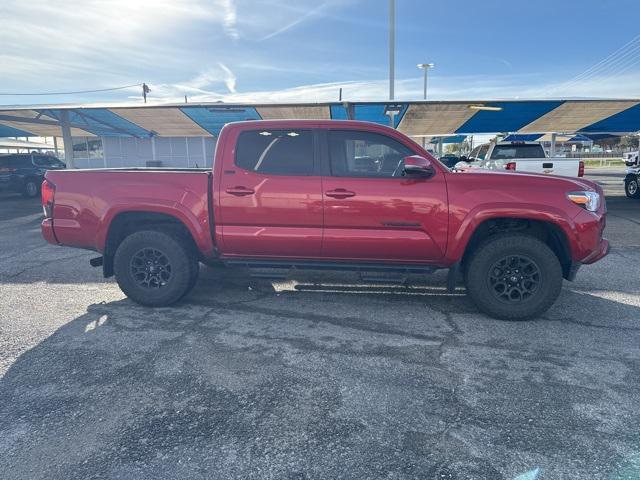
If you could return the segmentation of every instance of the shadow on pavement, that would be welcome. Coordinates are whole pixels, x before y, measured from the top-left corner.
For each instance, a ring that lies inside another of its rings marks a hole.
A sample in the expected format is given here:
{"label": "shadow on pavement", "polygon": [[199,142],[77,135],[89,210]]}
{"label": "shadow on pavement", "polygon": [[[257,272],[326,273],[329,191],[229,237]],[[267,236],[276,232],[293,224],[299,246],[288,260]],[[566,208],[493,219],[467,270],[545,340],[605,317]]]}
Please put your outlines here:
{"label": "shadow on pavement", "polygon": [[[352,294],[280,293],[236,283],[217,287],[217,296],[199,289],[197,306],[189,299],[177,308],[145,309],[126,300],[96,305],[16,360],[0,381],[0,477],[13,479],[140,478],[475,478],[508,479],[540,467],[553,478],[607,478],[626,469],[640,475],[629,455],[638,445],[639,362],[637,352],[638,329],[621,330],[608,322],[610,311],[627,318],[640,318],[640,308],[566,291],[565,302],[580,304],[592,314],[586,319],[567,318],[518,323],[498,322],[478,316],[464,299],[438,299],[426,306],[423,298],[388,294],[382,301],[362,294],[363,314],[352,316]],[[439,311],[444,306],[460,305],[458,313]],[[622,352],[610,350],[610,343],[618,343]],[[610,369],[608,376],[597,369]]]}

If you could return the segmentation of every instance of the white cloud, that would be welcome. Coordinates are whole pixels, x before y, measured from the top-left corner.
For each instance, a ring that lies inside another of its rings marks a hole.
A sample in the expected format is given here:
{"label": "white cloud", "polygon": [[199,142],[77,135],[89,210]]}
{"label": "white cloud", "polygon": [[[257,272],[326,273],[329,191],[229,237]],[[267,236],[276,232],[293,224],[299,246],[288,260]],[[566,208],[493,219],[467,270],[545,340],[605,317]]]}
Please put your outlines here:
{"label": "white cloud", "polygon": [[218,62],[219,67],[224,71],[225,75],[225,83],[230,93],[236,93],[236,80],[237,80],[235,75],[227,66],[220,62]]}
{"label": "white cloud", "polygon": [[[274,90],[238,92],[229,89],[231,93],[221,93],[217,91],[193,90],[189,97],[191,101],[209,101],[273,103],[284,102],[317,102],[338,101],[339,88],[343,88],[343,101],[385,101],[388,97],[388,80],[377,79],[368,81],[349,81],[321,83]],[[545,92],[555,89],[563,83],[546,82],[539,75],[516,75],[488,76],[474,75],[472,76],[435,76],[431,79],[428,95],[429,100],[492,100],[537,99],[547,98]],[[635,98],[637,94],[637,86],[640,82],[640,74],[630,74],[613,78],[600,78],[572,87],[571,91],[564,92],[564,98]],[[422,77],[396,80],[396,100],[422,100]],[[162,99],[168,101],[179,101],[184,93],[178,92],[173,95],[170,88]],[[218,78],[212,85],[222,81]]]}
{"label": "white cloud", "polygon": [[233,0],[221,0],[221,7],[224,15],[223,19],[225,30],[229,36],[235,39],[239,38],[239,33],[237,29],[237,15],[236,6]]}
{"label": "white cloud", "polygon": [[327,3],[323,3],[315,8],[307,11],[296,18],[294,20],[275,30],[261,38],[261,41],[267,40],[283,33],[291,29],[307,20],[312,17],[316,16],[323,10],[327,7]]}

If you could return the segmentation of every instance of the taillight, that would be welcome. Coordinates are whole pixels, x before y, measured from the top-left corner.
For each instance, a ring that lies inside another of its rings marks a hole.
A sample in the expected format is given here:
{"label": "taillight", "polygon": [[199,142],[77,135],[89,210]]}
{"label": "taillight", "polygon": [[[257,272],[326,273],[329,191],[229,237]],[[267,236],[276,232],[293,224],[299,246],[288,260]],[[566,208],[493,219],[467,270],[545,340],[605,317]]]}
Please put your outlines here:
{"label": "taillight", "polygon": [[52,218],[53,214],[53,210],[55,191],[55,185],[51,182],[46,179],[42,182],[41,191],[41,195],[43,211],[45,218]]}
{"label": "taillight", "polygon": [[580,160],[579,163],[578,177],[583,177],[585,172],[585,170],[584,161]]}
{"label": "taillight", "polygon": [[508,170],[516,171],[516,162],[509,162],[505,165],[505,169]]}

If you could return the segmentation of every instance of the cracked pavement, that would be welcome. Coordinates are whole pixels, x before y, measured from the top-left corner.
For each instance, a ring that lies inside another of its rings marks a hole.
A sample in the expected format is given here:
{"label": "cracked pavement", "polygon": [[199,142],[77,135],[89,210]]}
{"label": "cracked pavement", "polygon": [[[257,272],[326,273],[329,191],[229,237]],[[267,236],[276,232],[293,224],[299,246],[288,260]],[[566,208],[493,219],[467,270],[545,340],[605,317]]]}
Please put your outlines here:
{"label": "cracked pavement", "polygon": [[112,280],[106,280],[87,263],[94,253],[47,245],[39,236],[39,206],[18,197],[0,196],[0,429],[0,479],[341,478],[528,479],[640,479],[640,278],[637,261],[640,244],[640,203],[614,195],[620,173],[601,170],[593,177],[610,185],[608,232],[614,251],[599,264],[582,268],[575,283],[566,282],[559,300],[543,318],[526,322],[502,322],[480,315],[461,289],[456,295],[443,294],[444,273],[413,279],[411,286],[361,285],[355,274],[300,274],[278,283],[249,277],[243,271],[203,267],[197,288],[175,308],[147,309],[128,302]]}

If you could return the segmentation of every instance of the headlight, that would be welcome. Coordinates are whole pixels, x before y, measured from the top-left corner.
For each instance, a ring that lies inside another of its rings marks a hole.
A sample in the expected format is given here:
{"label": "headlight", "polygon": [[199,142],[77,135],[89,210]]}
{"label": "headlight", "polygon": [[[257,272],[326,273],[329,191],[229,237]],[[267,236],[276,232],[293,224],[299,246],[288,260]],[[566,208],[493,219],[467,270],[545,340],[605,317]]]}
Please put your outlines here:
{"label": "headlight", "polygon": [[582,191],[578,192],[571,192],[567,194],[567,198],[576,204],[584,208],[589,211],[593,212],[597,211],[600,205],[600,197],[599,193],[594,192],[590,191]]}

